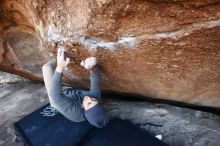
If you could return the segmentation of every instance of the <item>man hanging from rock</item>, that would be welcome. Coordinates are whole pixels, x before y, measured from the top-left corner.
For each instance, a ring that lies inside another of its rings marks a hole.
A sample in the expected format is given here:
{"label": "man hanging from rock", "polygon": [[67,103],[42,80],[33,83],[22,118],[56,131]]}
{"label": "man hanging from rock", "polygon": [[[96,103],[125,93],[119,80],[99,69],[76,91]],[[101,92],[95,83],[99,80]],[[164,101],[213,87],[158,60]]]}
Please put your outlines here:
{"label": "man hanging from rock", "polygon": [[62,76],[64,68],[69,64],[70,58],[64,59],[64,49],[58,49],[57,56],[57,60],[52,60],[47,63],[42,67],[43,75],[44,80],[49,99],[51,105],[55,108],[68,119],[74,122],[79,122],[87,120],[92,125],[99,128],[106,126],[109,121],[109,119],[101,103],[101,94],[99,85],[100,77],[100,70],[97,65],[96,57],[90,57],[82,61],[81,64],[84,68],[90,71],[90,82],[91,86],[89,91],[83,90],[78,90],[71,87],[63,86],[62,88]]}

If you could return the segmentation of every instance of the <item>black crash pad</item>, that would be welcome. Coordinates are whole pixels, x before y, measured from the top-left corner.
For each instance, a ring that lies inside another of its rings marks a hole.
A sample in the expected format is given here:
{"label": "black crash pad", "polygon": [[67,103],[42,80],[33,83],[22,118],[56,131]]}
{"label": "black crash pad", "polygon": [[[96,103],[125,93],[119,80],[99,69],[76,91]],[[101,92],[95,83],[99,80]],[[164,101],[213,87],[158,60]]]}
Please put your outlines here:
{"label": "black crash pad", "polygon": [[135,125],[128,121],[117,118],[110,121],[108,125],[104,128],[100,129],[92,127],[87,121],[78,123],[72,122],[67,119],[63,116],[56,110],[48,104],[28,115],[14,124],[16,130],[22,138],[23,142],[25,146],[166,146],[166,145],[147,132],[139,128]]}
{"label": "black crash pad", "polygon": [[53,108],[48,104],[35,111],[34,112],[15,123],[14,126],[16,130],[20,135],[22,138],[25,145],[30,146],[73,146],[80,142],[83,137],[93,128],[87,121],[78,123],[72,122],[60,114],[57,110]]}

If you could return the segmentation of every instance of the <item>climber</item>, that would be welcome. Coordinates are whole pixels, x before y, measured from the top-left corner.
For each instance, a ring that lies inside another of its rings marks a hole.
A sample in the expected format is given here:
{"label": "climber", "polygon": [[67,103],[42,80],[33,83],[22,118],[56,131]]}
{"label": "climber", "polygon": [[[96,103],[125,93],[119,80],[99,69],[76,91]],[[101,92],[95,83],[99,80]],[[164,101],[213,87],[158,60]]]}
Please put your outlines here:
{"label": "climber", "polygon": [[89,91],[83,90],[75,89],[71,87],[61,85],[62,81],[62,76],[64,68],[69,64],[70,58],[64,59],[64,49],[58,49],[57,56],[57,61],[55,60],[50,61],[44,65],[42,68],[44,81],[51,106],[55,108],[68,119],[74,122],[79,122],[87,120],[92,125],[99,128],[106,126],[109,121],[109,119],[101,103],[101,94],[99,85],[100,77],[100,70],[97,64],[96,57],[90,57],[82,61],[80,65],[86,69],[90,71],[90,80],[91,86]]}

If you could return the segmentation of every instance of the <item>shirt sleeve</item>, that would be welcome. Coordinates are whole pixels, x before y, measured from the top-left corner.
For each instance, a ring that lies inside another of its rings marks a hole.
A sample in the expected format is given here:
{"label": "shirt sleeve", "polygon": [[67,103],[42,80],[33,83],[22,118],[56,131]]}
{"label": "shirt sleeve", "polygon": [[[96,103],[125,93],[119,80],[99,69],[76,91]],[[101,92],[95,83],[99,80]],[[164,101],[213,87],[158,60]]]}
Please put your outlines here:
{"label": "shirt sleeve", "polygon": [[55,71],[52,79],[52,83],[50,93],[53,100],[55,104],[55,108],[67,118],[72,121],[78,122],[81,121],[81,118],[83,115],[81,107],[79,107],[79,105],[75,103],[68,97],[64,95],[63,94],[61,89],[62,85],[61,86],[62,80],[62,73]]}
{"label": "shirt sleeve", "polygon": [[100,85],[100,77],[101,79],[100,75],[101,77],[100,73],[100,69],[97,65],[94,69],[90,70],[90,96],[91,96],[98,99],[99,100],[101,100],[101,96]]}

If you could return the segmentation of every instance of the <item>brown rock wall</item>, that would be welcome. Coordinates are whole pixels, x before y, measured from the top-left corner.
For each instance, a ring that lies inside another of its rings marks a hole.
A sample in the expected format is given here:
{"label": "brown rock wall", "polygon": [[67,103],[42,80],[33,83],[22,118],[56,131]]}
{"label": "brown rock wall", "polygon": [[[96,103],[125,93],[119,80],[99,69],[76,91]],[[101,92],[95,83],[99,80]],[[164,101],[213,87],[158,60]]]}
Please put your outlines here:
{"label": "brown rock wall", "polygon": [[36,18],[26,1],[21,0],[21,1],[12,0],[8,1],[6,0],[2,0],[0,5],[1,9],[0,24],[0,34],[1,32],[0,46],[1,50],[0,55],[0,61],[1,63],[0,68],[1,70],[16,74],[21,75],[25,77],[37,80],[41,80],[42,74],[40,69],[42,64],[46,60],[46,56],[49,59],[47,54],[45,55],[42,41],[40,39],[38,34],[35,29],[35,22]]}
{"label": "brown rock wall", "polygon": [[1,2],[0,31],[1,35],[0,44],[0,69],[34,79],[42,80],[41,66],[56,55],[56,49],[61,46],[66,47],[66,56],[71,57],[71,63],[64,73],[66,83],[78,86],[88,86],[88,75],[83,68],[79,66],[81,60],[91,55],[96,56],[103,67],[102,79],[102,85],[103,89],[115,91],[136,93],[148,96],[216,107],[220,107],[220,2],[217,0],[197,0],[193,1],[187,0],[139,0],[135,1],[129,0],[68,0],[64,1],[58,0],[36,0],[20,1],[7,0]]}

